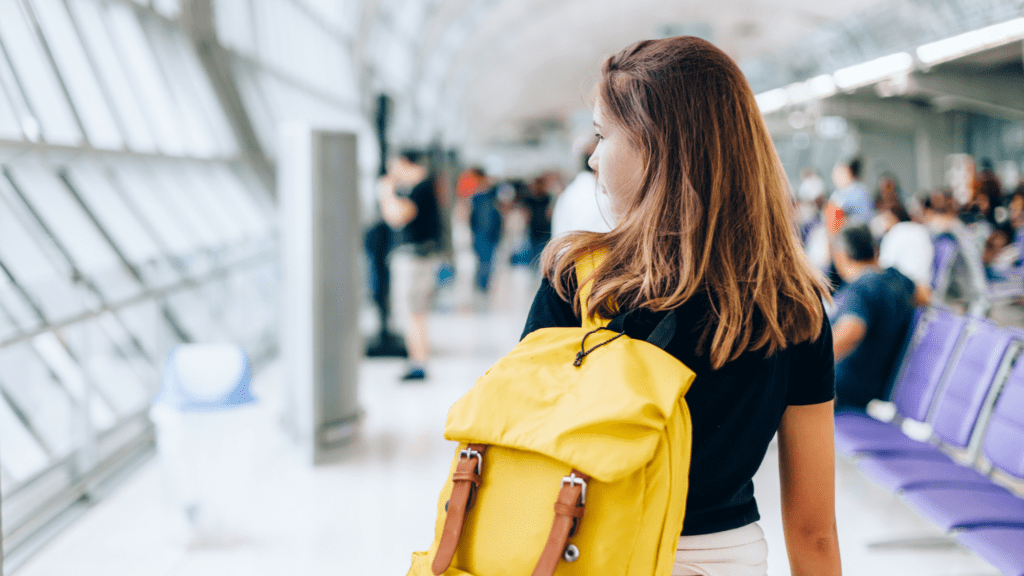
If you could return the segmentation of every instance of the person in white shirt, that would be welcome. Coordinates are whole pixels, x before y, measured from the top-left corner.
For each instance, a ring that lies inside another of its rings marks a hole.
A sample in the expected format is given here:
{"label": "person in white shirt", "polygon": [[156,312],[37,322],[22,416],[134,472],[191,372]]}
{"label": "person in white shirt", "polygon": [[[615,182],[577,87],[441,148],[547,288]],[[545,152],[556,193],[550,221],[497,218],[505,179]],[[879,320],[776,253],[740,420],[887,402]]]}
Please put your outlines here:
{"label": "person in white shirt", "polygon": [[596,176],[588,164],[588,160],[597,144],[592,138],[588,146],[582,151],[583,169],[565,189],[557,199],[552,210],[552,238],[575,231],[608,232],[613,226],[609,197],[598,189]]}
{"label": "person in white shirt", "polygon": [[912,221],[903,206],[897,203],[892,209],[881,211],[872,219],[871,228],[873,235],[880,239],[878,263],[881,268],[893,267],[915,283],[915,302],[919,305],[925,305],[931,300],[932,270],[934,255],[934,245],[929,229],[922,224]]}

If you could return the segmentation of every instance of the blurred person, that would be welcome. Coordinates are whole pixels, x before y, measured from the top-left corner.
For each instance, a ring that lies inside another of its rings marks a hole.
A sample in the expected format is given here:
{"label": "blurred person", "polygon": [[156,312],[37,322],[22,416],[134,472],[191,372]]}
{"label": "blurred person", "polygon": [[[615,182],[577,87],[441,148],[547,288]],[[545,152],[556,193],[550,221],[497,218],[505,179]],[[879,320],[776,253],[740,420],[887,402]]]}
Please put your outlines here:
{"label": "blurred person", "polygon": [[858,157],[848,162],[837,164],[833,170],[832,179],[836,188],[826,204],[825,211],[825,218],[827,229],[830,235],[837,233],[846,223],[868,223],[874,216],[873,202],[864,184],[860,181],[861,167],[861,161]]}
{"label": "blurred person", "polygon": [[527,254],[526,258],[530,266],[538,267],[540,254],[552,235],[552,189],[556,184],[554,174],[547,174],[534,180],[528,190],[528,194],[521,200],[527,212],[528,217]]}
{"label": "blurred person", "polygon": [[887,210],[891,210],[898,205],[902,206],[901,194],[899,185],[895,175],[886,173],[879,179],[879,186],[875,200],[875,213]]}
{"label": "blurred person", "polygon": [[591,136],[581,150],[582,169],[557,198],[552,209],[551,224],[551,237],[559,236],[574,231],[607,232],[611,229],[609,198],[605,193],[599,191],[595,174],[588,161],[596,145],[596,141]]}
{"label": "blurred person", "polygon": [[1010,195],[1007,204],[1007,224],[1012,228],[1014,237],[1014,243],[1020,256],[1014,266],[1019,266],[1024,264],[1021,260],[1024,260],[1024,182]]}
{"label": "blurred person", "polygon": [[950,262],[939,262],[937,251],[933,269],[933,295],[936,300],[948,304],[955,305],[974,315],[985,316],[990,308],[990,303],[987,296],[988,288],[982,258],[982,250],[975,242],[972,234],[958,217],[959,208],[950,191],[935,191],[926,199],[923,209],[923,222],[933,236],[933,243],[938,241],[943,236],[950,238],[955,244],[957,251]]}
{"label": "blurred person", "polygon": [[1007,204],[1008,214],[1008,221],[1014,228],[1019,236],[1021,231],[1024,230],[1024,184],[1021,184],[1012,194]]}
{"label": "blurred person", "polygon": [[1015,244],[1016,232],[1007,222],[994,228],[987,239],[985,245],[982,258],[987,280],[991,282],[1007,281],[1009,271],[1019,265],[1021,255],[1019,246]]}
{"label": "blurred person", "polygon": [[477,258],[476,289],[482,292],[488,291],[492,272],[494,255],[502,237],[504,226],[503,216],[500,209],[499,190],[508,184],[498,183],[491,186],[485,187],[477,191],[471,198],[470,224],[473,240],[473,249]]}
{"label": "blurred person", "polygon": [[428,316],[436,289],[442,233],[440,213],[434,181],[424,164],[426,157],[421,151],[409,149],[402,152],[390,163],[388,173],[379,181],[378,190],[382,216],[386,223],[401,233],[402,243],[392,258],[392,269],[404,278],[395,285],[404,292],[396,297],[405,307],[405,338],[408,355],[408,369],[401,381],[422,380],[426,378],[426,364],[429,358]]}
{"label": "blurred person", "polygon": [[464,222],[468,220],[470,212],[471,200],[473,196],[489,186],[489,180],[483,168],[478,166],[473,166],[466,169],[459,175],[456,185],[456,199],[455,218],[460,221]]}
{"label": "blurred person", "polygon": [[824,181],[813,168],[807,167],[802,170],[800,183],[797,190],[797,198],[801,231],[801,238],[806,242],[811,230],[821,222],[821,212],[825,201],[826,187]]}
{"label": "blurred person", "polygon": [[959,216],[971,234],[979,251],[984,251],[986,242],[996,226],[996,209],[1003,204],[1001,186],[993,173],[983,171],[981,176],[977,181],[977,189],[969,203],[961,208]]}
{"label": "blurred person", "polygon": [[915,283],[893,267],[883,269],[879,264],[872,234],[865,224],[845,226],[833,240],[833,256],[837,270],[846,283],[835,295],[835,309],[831,315],[836,372],[836,410],[864,411],[872,399],[887,399],[893,374],[903,354],[913,322]]}
{"label": "blurred person", "polygon": [[[783,525],[792,573],[834,576],[841,573],[834,507],[833,376],[831,330],[822,305],[828,289],[802,252],[793,224],[790,192],[756,100],[739,67],[719,49],[699,38],[680,37],[638,42],[604,61],[592,111],[599,142],[590,160],[601,189],[610,197],[615,226],[609,233],[575,232],[553,238],[542,255],[544,276],[523,335],[548,327],[580,327],[582,315],[624,318],[624,334],[642,340],[673,309],[679,328],[665,350],[696,372],[696,380],[685,396],[692,415],[693,441],[685,522],[675,556],[674,575],[723,574],[765,575],[767,551],[751,481],[777,431],[779,440]],[[604,258],[588,279],[589,309],[580,310],[574,262],[598,251]]]}
{"label": "blurred person", "polygon": [[927,227],[920,223],[912,221],[902,203],[891,203],[872,220],[871,229],[873,236],[879,239],[878,265],[883,269],[893,267],[915,283],[915,303],[920,306],[926,306],[931,300],[931,290],[933,269],[934,247],[931,235]]}

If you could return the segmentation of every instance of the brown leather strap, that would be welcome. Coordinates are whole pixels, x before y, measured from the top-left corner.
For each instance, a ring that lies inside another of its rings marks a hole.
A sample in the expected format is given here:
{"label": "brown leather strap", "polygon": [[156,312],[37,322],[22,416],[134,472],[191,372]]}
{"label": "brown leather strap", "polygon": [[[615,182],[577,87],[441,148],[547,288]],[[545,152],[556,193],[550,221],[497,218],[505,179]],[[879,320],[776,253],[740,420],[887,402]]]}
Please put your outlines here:
{"label": "brown leather strap", "polygon": [[473,504],[480,484],[483,465],[483,456],[487,446],[478,444],[470,444],[460,454],[460,459],[452,476],[453,488],[446,508],[447,512],[438,548],[431,566],[434,575],[440,575],[448,569],[452,561],[460,539],[466,513]]}
{"label": "brown leather strap", "polygon": [[566,547],[568,539],[577,532],[582,521],[586,497],[586,485],[590,478],[574,469],[570,476],[563,479],[561,488],[555,504],[555,514],[552,528],[544,548],[531,576],[553,576],[556,569]]}

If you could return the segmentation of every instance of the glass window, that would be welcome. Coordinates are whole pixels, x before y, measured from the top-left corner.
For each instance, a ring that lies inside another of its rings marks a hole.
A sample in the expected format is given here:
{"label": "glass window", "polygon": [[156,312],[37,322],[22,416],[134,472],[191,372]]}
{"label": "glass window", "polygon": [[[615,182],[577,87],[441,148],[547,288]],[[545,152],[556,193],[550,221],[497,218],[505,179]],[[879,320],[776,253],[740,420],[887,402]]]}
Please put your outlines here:
{"label": "glass window", "polygon": [[159,170],[164,178],[177,190],[182,193],[187,203],[195,207],[203,215],[217,234],[219,244],[230,244],[238,242],[244,239],[245,235],[244,229],[236,222],[236,217],[223,198],[220,190],[209,186],[210,181],[197,177],[194,166],[188,166],[164,164]]}
{"label": "glass window", "polygon": [[180,156],[189,151],[181,130],[182,120],[172,101],[171,91],[161,75],[161,70],[132,8],[120,3],[110,3],[105,7],[111,34],[118,48],[118,52],[124,59],[124,64],[130,79],[134,81],[142,103],[157,135],[158,148],[166,154]]}
{"label": "glass window", "polygon": [[221,44],[244,54],[254,55],[256,51],[256,43],[253,26],[252,2],[239,2],[235,0],[214,0],[214,18],[218,38]]}
{"label": "glass window", "polygon": [[139,165],[138,161],[118,161],[113,163],[113,181],[122,193],[122,197],[130,204],[141,217],[145,226],[154,232],[164,246],[170,250],[170,256],[181,259],[198,250],[200,246],[195,236],[187,232],[166,202],[154,189],[151,178]]}
{"label": "glass window", "polygon": [[[4,299],[0,297],[0,343],[1,343],[15,336],[21,332],[18,323],[11,313],[7,310],[4,304]],[[7,284],[5,278],[0,277],[0,283]]]}
{"label": "glass window", "polygon": [[177,32],[173,37],[173,46],[177,48],[188,79],[191,81],[192,91],[197,102],[206,114],[212,130],[217,137],[219,142],[221,155],[227,157],[237,156],[239,149],[234,133],[219,99],[193,46],[183,34]]}
{"label": "glass window", "polygon": [[124,143],[108,103],[87,57],[80,39],[62,0],[32,0],[37,18],[47,44],[85,130],[87,138],[94,147],[105,149],[121,149]]}
{"label": "glass window", "polygon": [[29,101],[31,108],[41,124],[43,138],[50,143],[75,146],[81,142],[82,136],[75,116],[66,98],[60,83],[38,37],[33,30],[18,0],[0,0],[0,41],[12,65],[17,78]]}
{"label": "glass window", "polygon": [[[10,319],[11,323],[22,331],[34,330],[41,326],[40,312],[36,311],[25,297],[16,284],[4,273],[0,272],[0,306],[3,310],[3,314]],[[0,205],[0,210],[4,209]],[[0,261],[0,266],[4,265]]]}
{"label": "glass window", "polygon": [[209,158],[216,156],[219,151],[218,144],[208,128],[208,120],[204,118],[196,97],[191,93],[189,76],[173,44],[173,33],[164,22],[153,19],[145,19],[141,24],[149,42],[154,65],[158,65],[163,72],[164,84],[168,91],[169,100],[174,106],[175,113],[182,120],[180,128],[186,140],[188,152],[191,156]]}
{"label": "glass window", "polygon": [[263,90],[260,89],[257,76],[259,72],[247,62],[237,62],[234,68],[234,74],[243,106],[253,124],[257,136],[264,151],[272,158],[276,156],[277,123],[272,109]]}
{"label": "glass window", "polygon": [[51,331],[32,338],[32,346],[63,386],[77,406],[88,405],[88,421],[85,427],[78,430],[74,441],[81,443],[86,436],[83,432],[93,429],[105,430],[115,425],[116,419],[109,402],[90,380],[85,372],[68,350],[66,341]]}
{"label": "glass window", "polygon": [[83,40],[91,55],[117,115],[129,148],[139,152],[149,153],[157,151],[155,139],[144,112],[138,100],[139,95],[126,73],[109,33],[97,3],[93,0],[66,0],[76,21]]}
{"label": "glass window", "polygon": [[29,343],[22,343],[0,349],[0,383],[10,400],[14,409],[24,415],[52,458],[58,458],[67,454],[82,440],[81,431],[86,423],[68,391],[55,380],[51,371],[40,359]]}
{"label": "glass window", "polygon": [[[184,341],[167,319],[167,310],[164,304],[149,300],[125,307],[117,311],[116,316],[132,339],[142,347],[148,357],[161,366],[169,351],[174,346]],[[177,318],[171,312],[171,321],[177,322]],[[192,334],[184,333],[188,338],[192,338]],[[179,324],[178,329],[185,331]]]}
{"label": "glass window", "polygon": [[219,191],[236,216],[238,223],[242,225],[251,239],[260,238],[269,233],[270,219],[252,196],[257,192],[246,189],[238,177],[227,166],[219,165],[211,165],[204,168],[212,183],[210,189]]}
{"label": "glass window", "polygon": [[167,203],[189,231],[193,235],[197,238],[200,247],[208,249],[221,247],[225,243],[217,230],[215,230],[207,215],[203,214],[199,206],[193,201],[188,192],[178,188],[174,179],[169,177],[168,173],[176,169],[180,169],[180,164],[171,164],[167,170],[160,167],[169,165],[161,162],[153,162],[147,167],[146,172],[153,188]]}
{"label": "glass window", "polygon": [[93,162],[80,162],[70,167],[67,174],[68,181],[79,197],[125,256],[135,267],[148,287],[163,286],[180,279],[180,275],[176,272],[152,234],[139,219],[132,209],[116,191],[102,168]]}
{"label": "glass window", "polygon": [[[234,147],[225,125],[226,121],[216,102],[216,96],[209,91],[203,91],[196,84],[197,80],[208,89],[208,80],[201,76],[197,78],[186,55],[191,52],[191,48],[182,50],[179,44],[181,33],[154,19],[149,19],[144,22],[144,27],[151,42],[154,54],[160,62],[167,76],[172,95],[185,122],[193,155],[205,158],[234,155]],[[209,109],[213,95],[214,110]],[[197,60],[193,64],[199,64]]]}
{"label": "glass window", "polygon": [[2,81],[0,84],[0,140],[21,140],[23,135],[18,118],[18,116],[6,94],[6,91]]}
{"label": "glass window", "polygon": [[223,286],[216,286],[223,281],[218,280],[204,284],[199,288],[178,291],[170,295],[167,299],[168,308],[174,313],[182,328],[196,341],[204,342],[213,341],[232,341],[231,335],[222,329],[223,319]]}
{"label": "glass window", "polygon": [[41,230],[16,196],[5,178],[0,178],[0,260],[33,306],[40,310],[51,322],[60,321],[81,313],[97,304],[95,298],[88,294],[82,284],[72,284],[72,270],[55,245]]}
{"label": "glass window", "polygon": [[[129,331],[119,316],[113,313],[104,313],[97,318],[99,325],[109,339],[117,348],[125,362],[131,366],[149,397],[155,394],[158,388],[158,372],[156,366],[160,358],[151,356],[140,339]],[[166,322],[161,319],[159,323],[166,326]]]}
{"label": "glass window", "polygon": [[[12,486],[28,480],[49,464],[49,457],[40,440],[31,430],[31,424],[20,411],[13,409],[6,394],[0,388],[0,460],[5,474],[9,476],[9,481],[3,485],[5,495]],[[4,383],[0,383],[2,389]]]}
{"label": "glass window", "polygon": [[9,167],[12,180],[16,188],[71,258],[74,264],[97,288],[110,303],[134,296],[141,291],[141,287],[112,247],[65,185],[49,168],[32,161],[24,161]]}
{"label": "glass window", "polygon": [[174,19],[180,15],[181,9],[181,0],[152,0],[153,8],[158,12],[169,18]]}
{"label": "glass window", "polygon": [[6,98],[18,122],[21,132],[30,140],[34,142],[40,139],[40,126],[38,121],[27,102],[20,85],[17,81],[15,74],[3,52],[3,45],[0,41],[0,90]]}
{"label": "glass window", "polygon": [[150,383],[144,383],[128,359],[125,352],[111,340],[101,325],[96,320],[72,325],[61,330],[60,335],[71,355],[64,362],[73,357],[76,362],[70,364],[75,368],[80,367],[79,373],[84,380],[95,387],[93,392],[121,418],[131,416],[145,409],[151,397],[149,387]]}

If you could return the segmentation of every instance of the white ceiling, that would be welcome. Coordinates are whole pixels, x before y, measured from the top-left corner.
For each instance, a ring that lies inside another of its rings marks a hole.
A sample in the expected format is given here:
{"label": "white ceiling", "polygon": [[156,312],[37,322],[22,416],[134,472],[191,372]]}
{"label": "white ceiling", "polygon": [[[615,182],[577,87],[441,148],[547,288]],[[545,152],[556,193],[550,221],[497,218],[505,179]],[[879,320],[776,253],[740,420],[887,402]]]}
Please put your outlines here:
{"label": "white ceiling", "polygon": [[372,24],[365,40],[371,44],[365,52],[373,61],[381,88],[396,98],[399,130],[426,139],[440,133],[469,145],[517,138],[523,126],[539,119],[568,119],[574,111],[584,108],[604,57],[635,41],[660,35],[665,26],[710,30],[713,42],[739,61],[786,47],[823,25],[870,8],[882,0],[700,0],[374,0],[365,5]]}

